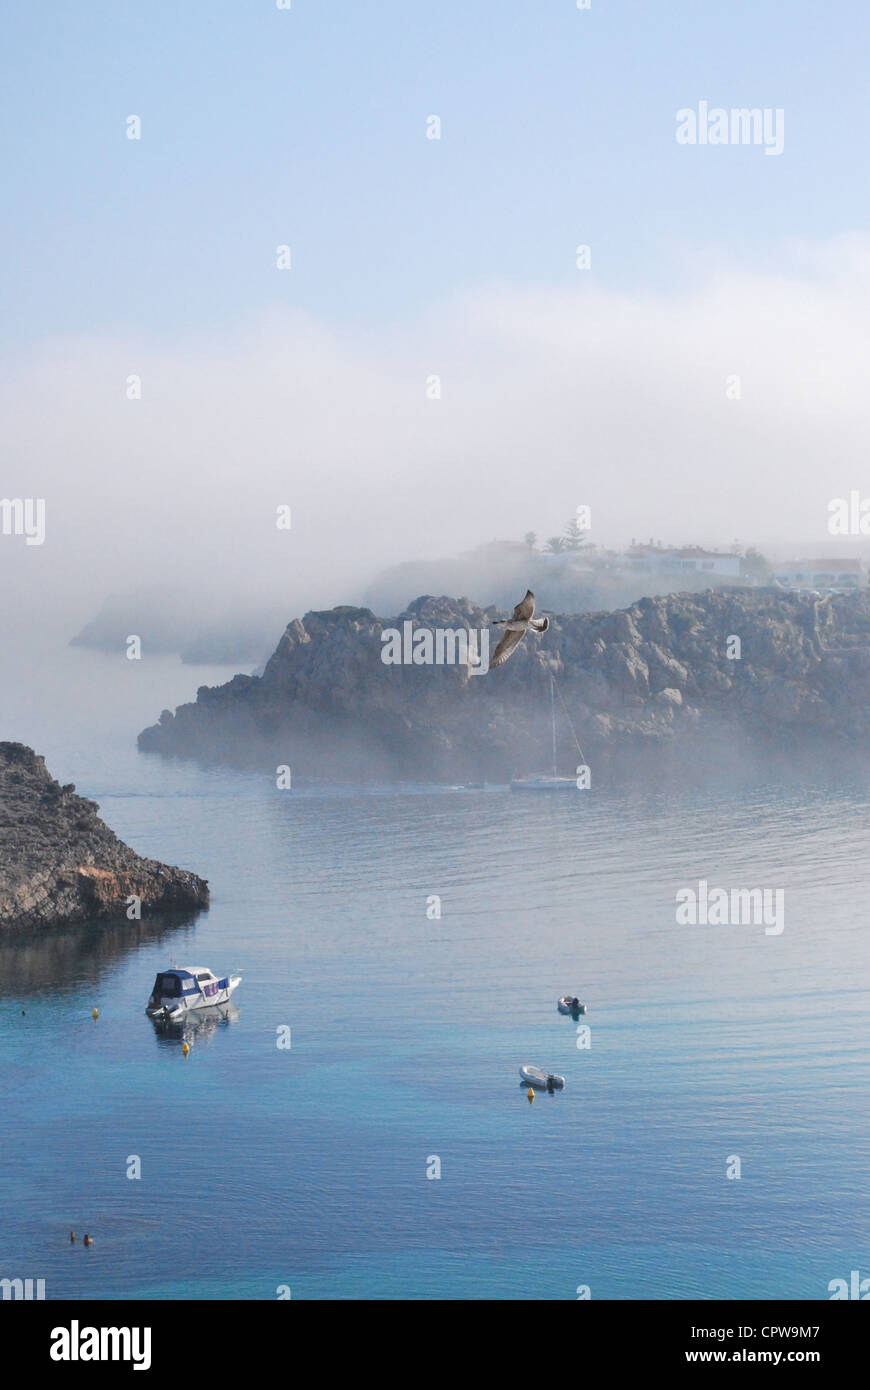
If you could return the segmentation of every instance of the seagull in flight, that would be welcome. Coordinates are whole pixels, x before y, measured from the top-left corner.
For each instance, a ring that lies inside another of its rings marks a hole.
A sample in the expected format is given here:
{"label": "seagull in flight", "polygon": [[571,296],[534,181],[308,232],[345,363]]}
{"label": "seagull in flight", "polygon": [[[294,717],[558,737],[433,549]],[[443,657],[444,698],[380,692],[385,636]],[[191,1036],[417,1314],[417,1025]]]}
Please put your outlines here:
{"label": "seagull in flight", "polygon": [[527,630],[539,633],[547,632],[549,625],[549,617],[535,619],[535,596],[531,590],[527,590],[525,596],[516,606],[511,617],[505,620],[495,620],[494,625],[504,625],[506,629],[490,661],[490,668],[497,667],[505,663],[522,640]]}

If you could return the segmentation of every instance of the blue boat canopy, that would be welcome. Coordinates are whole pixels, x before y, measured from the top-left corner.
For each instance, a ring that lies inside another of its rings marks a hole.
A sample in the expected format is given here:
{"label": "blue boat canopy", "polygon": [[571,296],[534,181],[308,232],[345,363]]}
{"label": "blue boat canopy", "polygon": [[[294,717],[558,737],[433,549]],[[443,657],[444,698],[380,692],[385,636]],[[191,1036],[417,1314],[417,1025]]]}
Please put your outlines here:
{"label": "blue boat canopy", "polygon": [[197,993],[199,989],[196,978],[191,972],[183,969],[172,969],[159,973],[156,979],[153,992],[155,996],[168,997],[178,997],[189,994]]}

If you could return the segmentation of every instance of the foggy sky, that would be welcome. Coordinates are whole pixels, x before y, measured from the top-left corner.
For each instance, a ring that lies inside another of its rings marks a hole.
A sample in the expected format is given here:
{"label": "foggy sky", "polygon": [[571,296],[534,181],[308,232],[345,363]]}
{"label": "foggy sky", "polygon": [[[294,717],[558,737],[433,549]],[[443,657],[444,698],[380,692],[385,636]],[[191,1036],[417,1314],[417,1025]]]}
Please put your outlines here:
{"label": "foggy sky", "polygon": [[[564,290],[500,283],[458,295],[407,326],[372,324],[369,334],[341,333],[289,309],[243,319],[234,329],[164,342],[105,334],[50,338],[6,364],[0,387],[6,446],[0,496],[46,499],[46,543],[28,548],[21,537],[0,536],[0,579],[8,610],[68,617],[71,632],[92,616],[107,593],[158,583],[203,596],[215,612],[262,597],[287,601],[290,612],[355,600],[374,572],[395,561],[452,554],[489,540],[559,533],[579,503],[592,505],[592,541],[612,545],[650,536],[674,543],[827,545],[827,503],[854,488],[870,491],[866,458],[870,239],[854,235],[815,245],[790,244],[764,268],[743,266],[734,251],[687,258],[683,287],[671,295],[601,289],[593,271],[576,273]],[[293,508],[290,533],[274,525],[279,503]],[[441,400],[427,400],[426,382],[433,373],[441,377]],[[126,381],[141,376],[142,400],[126,399]],[[741,378],[741,400],[726,399],[726,378]]]}

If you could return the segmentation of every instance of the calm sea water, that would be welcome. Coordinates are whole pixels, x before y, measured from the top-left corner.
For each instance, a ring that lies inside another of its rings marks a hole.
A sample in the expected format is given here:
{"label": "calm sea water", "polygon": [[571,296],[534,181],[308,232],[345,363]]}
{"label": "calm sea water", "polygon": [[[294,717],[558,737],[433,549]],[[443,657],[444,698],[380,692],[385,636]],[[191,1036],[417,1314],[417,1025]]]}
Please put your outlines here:
{"label": "calm sea water", "polygon": [[[276,788],[272,779],[144,757],[134,747],[138,729],[225,672],[61,650],[6,653],[0,697],[1,736],[34,744],[56,777],[99,801],[106,821],[137,850],[195,870],[210,879],[213,906],[197,918],[81,931],[0,951],[0,1104],[3,1171],[0,1276],[45,1278],[48,1298],[275,1298],[282,1284],[297,1298],[575,1298],[582,1284],[597,1298],[826,1298],[829,1280],[870,1271],[870,956],[868,926],[870,799],[862,788],[669,795],[524,797],[502,790]],[[236,1018],[196,1037],[186,1061],[178,1041],[161,1038],[143,1013],[154,975],[171,961],[243,972]],[[674,894],[702,878],[713,884],[785,888],[785,932],[776,938],[759,926],[677,927]],[[526,1060],[566,1075],[565,1092],[528,1102],[516,1072]],[[578,1051],[575,1024],[555,1011],[556,997],[567,990],[589,1001],[590,1048]],[[94,1235],[93,1249],[67,1243],[70,1228]],[[427,919],[427,898],[441,896],[441,920]],[[739,1155],[743,1177],[727,1180],[726,1162]],[[129,1156],[140,1156],[141,1180],[126,1177]],[[293,1046],[275,1046],[285,1024]],[[437,1155],[442,1177],[426,1178]]]}

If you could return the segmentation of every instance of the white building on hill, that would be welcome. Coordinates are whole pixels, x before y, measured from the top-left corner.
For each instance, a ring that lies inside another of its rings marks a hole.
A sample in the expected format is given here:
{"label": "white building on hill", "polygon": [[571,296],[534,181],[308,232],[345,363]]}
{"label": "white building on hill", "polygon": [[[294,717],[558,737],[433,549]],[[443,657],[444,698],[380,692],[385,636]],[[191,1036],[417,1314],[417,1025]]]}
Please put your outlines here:
{"label": "white building on hill", "polygon": [[632,570],[673,575],[688,574],[713,575],[738,579],[741,573],[741,560],[739,555],[723,552],[714,552],[695,546],[674,548],[651,544],[645,545],[632,544],[623,559]]}

